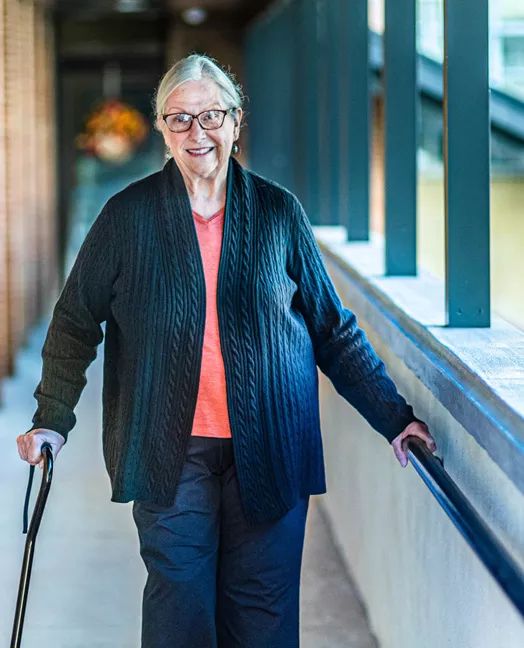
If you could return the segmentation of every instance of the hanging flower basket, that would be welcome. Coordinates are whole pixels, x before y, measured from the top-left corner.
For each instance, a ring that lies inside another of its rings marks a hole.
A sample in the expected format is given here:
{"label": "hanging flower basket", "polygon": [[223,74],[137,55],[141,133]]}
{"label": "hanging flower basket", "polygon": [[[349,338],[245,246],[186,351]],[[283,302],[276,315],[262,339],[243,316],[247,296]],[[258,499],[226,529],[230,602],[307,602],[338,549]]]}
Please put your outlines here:
{"label": "hanging flower basket", "polygon": [[86,119],[85,132],[77,136],[76,141],[77,147],[102,160],[114,164],[122,164],[131,158],[139,145],[144,141],[149,131],[149,126],[140,112],[117,99],[108,99],[96,107]]}

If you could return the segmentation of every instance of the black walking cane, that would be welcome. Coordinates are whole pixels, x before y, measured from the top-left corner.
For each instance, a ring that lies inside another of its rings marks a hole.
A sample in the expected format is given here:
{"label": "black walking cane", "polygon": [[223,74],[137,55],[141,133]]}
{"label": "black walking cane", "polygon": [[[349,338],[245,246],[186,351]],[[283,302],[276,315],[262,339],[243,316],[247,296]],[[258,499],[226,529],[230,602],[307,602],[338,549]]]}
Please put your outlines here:
{"label": "black walking cane", "polygon": [[35,466],[30,466],[30,473],[24,508],[24,521],[23,534],[27,533],[26,543],[17,600],[11,643],[11,648],[20,648],[25,612],[36,538],[51,485],[53,470],[53,457],[51,445],[45,441],[41,448],[44,464],[42,481],[29,528],[27,532],[27,514]]}

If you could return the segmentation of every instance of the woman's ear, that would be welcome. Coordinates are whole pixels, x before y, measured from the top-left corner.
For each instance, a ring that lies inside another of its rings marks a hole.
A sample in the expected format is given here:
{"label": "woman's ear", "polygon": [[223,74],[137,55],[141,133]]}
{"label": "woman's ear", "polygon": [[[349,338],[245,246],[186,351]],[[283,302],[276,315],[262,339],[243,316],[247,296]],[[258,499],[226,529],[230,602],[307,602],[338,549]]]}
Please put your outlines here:
{"label": "woman's ear", "polygon": [[243,112],[241,108],[239,108],[236,112],[234,116],[235,121],[234,126],[234,135],[235,139],[239,139],[241,123]]}

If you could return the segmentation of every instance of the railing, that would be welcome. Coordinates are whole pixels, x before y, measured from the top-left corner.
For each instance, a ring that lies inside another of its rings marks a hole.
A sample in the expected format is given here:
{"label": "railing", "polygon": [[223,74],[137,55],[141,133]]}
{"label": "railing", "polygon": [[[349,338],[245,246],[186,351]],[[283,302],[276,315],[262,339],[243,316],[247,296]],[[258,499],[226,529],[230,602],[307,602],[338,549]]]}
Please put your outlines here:
{"label": "railing", "polygon": [[446,471],[440,459],[432,454],[421,440],[410,436],[408,443],[408,453],[410,461],[453,523],[485,566],[493,576],[519,612],[524,618],[524,573],[501,543],[482,519]]}

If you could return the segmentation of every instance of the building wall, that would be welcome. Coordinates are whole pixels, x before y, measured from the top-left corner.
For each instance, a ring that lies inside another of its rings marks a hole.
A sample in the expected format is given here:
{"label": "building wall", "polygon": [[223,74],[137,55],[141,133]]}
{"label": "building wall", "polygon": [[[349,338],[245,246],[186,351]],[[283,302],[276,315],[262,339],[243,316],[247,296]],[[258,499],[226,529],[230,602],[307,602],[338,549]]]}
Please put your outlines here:
{"label": "building wall", "polygon": [[[517,648],[524,645],[524,626],[517,612],[448,518],[412,466],[402,469],[387,442],[379,435],[337,394],[328,380],[322,375],[320,388],[322,425],[329,492],[321,500],[338,545],[367,609],[371,627],[381,648]],[[417,404],[416,414],[427,422],[437,442],[437,454],[443,458],[445,468],[494,532],[522,566],[524,559],[524,496],[478,444],[392,351],[390,345],[378,336],[371,323],[362,318],[357,310],[359,321],[401,392],[409,401]],[[344,302],[350,304],[348,284],[344,273],[328,262],[331,275]]]}
{"label": "building wall", "polygon": [[56,237],[55,182],[54,70],[53,39],[52,28],[43,10],[32,3],[15,0],[0,0],[0,124],[0,327],[0,379],[12,373],[16,351],[23,343],[29,328],[37,319],[56,292],[57,278],[55,241]]}
{"label": "building wall", "polygon": [[[524,302],[522,290],[522,278],[524,274],[524,259],[522,253],[522,243],[524,239],[524,220],[522,216],[522,204],[524,204],[524,178],[508,178],[494,177],[491,186],[491,296],[494,311],[518,327],[524,329]],[[418,193],[420,207],[418,221],[419,258],[421,266],[428,270],[437,277],[444,279],[445,260],[444,249],[445,228],[444,221],[444,185],[441,179],[421,178]]]}
{"label": "building wall", "polygon": [[524,6],[521,0],[494,0],[495,7],[496,7],[499,14],[505,18],[524,18]]}
{"label": "building wall", "polygon": [[[509,92],[522,97],[524,92],[524,4],[521,0],[493,0],[489,2],[490,20],[490,65],[491,83]],[[417,0],[417,29],[418,49],[426,55],[441,61],[443,60],[444,40],[443,20],[444,12],[444,0]],[[369,0],[369,26],[373,31],[384,32],[384,0]]]}

